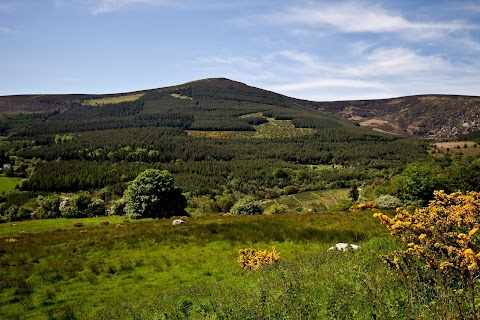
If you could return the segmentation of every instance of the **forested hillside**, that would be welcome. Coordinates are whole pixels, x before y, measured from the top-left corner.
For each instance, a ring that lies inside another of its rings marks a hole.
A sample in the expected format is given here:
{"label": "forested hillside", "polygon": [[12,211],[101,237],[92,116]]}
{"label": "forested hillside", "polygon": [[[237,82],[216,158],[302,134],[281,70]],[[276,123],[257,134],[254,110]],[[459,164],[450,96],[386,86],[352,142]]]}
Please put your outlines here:
{"label": "forested hillside", "polygon": [[208,79],[170,87],[131,93],[104,95],[55,95],[0,97],[2,108],[0,127],[2,135],[0,146],[1,162],[12,164],[3,173],[8,176],[24,177],[15,190],[4,195],[3,211],[12,206],[25,206],[42,194],[86,191],[109,203],[121,197],[129,181],[148,168],[166,169],[172,173],[194,207],[210,198],[216,201],[217,210],[229,210],[218,204],[225,196],[230,202],[247,193],[261,199],[269,199],[294,192],[369,185],[388,180],[401,172],[409,163],[428,160],[429,145],[422,140],[377,132],[317,110],[306,102],[291,98],[226,79]]}

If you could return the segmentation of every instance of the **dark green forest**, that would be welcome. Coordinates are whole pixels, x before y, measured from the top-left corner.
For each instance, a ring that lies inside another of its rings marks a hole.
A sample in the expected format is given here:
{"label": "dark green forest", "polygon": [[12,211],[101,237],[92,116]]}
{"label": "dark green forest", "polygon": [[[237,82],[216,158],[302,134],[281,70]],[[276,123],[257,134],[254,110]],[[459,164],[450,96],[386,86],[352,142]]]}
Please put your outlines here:
{"label": "dark green forest", "polygon": [[[17,190],[4,196],[3,210],[12,205],[21,206],[41,194],[78,192],[83,191],[102,195],[105,200],[121,197],[128,183],[148,167],[169,170],[185,193],[190,197],[206,195],[213,199],[224,195],[249,194],[261,199],[281,195],[287,186],[294,186],[300,191],[368,185],[386,181],[399,174],[412,162],[438,161],[428,155],[429,143],[423,140],[402,137],[372,131],[303,106],[293,99],[224,79],[209,79],[179,86],[121,95],[28,97],[28,104],[38,104],[38,112],[10,112],[1,115],[0,128],[4,138],[0,145],[1,161],[13,163],[14,167],[9,174],[24,177]],[[225,139],[208,137],[209,132],[255,133],[263,126],[266,133],[261,139],[238,134]],[[437,164],[436,176],[444,175],[448,168],[460,160],[449,159]],[[475,179],[459,187],[449,178],[448,189],[471,189],[476,183]],[[478,161],[472,157],[466,167],[478,172]],[[285,131],[268,131],[280,123],[274,121],[284,121]],[[189,135],[189,130],[207,132],[202,138]],[[298,128],[311,128],[304,134],[289,135]],[[21,97],[11,98],[11,107],[20,102]]]}

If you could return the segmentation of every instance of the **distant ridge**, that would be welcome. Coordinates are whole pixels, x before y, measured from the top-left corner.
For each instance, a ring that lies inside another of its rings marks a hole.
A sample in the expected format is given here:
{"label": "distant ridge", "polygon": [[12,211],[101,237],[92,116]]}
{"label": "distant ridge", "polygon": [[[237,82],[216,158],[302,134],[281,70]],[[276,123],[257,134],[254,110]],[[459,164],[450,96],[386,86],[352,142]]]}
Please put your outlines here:
{"label": "distant ridge", "polygon": [[327,113],[341,119],[344,119],[374,130],[400,135],[433,138],[442,138],[453,139],[461,135],[480,130],[480,96],[444,95],[438,94],[409,96],[386,99],[362,100],[350,100],[330,102],[317,102],[293,98],[225,78],[207,78],[167,87],[123,93],[105,94],[60,94],[0,96],[0,116],[18,113],[63,112],[69,108],[73,101],[121,96],[136,93],[148,93],[160,91],[182,91],[189,92],[193,100],[202,98],[257,102],[260,96],[262,103],[276,105],[289,108],[293,105],[316,110],[322,113]]}

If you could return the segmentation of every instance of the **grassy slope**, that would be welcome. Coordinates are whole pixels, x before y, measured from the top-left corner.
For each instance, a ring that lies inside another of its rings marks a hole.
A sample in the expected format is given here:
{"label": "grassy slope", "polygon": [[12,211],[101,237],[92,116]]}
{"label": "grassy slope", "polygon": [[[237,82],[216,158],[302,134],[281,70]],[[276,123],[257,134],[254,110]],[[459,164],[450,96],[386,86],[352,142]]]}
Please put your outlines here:
{"label": "grassy slope", "polygon": [[0,177],[0,193],[1,193],[9,191],[14,190],[15,186],[24,178],[12,177]]}
{"label": "grassy slope", "polygon": [[331,189],[327,190],[323,190],[306,192],[286,196],[262,202],[262,206],[265,208],[275,203],[285,205],[287,206],[289,210],[295,210],[297,207],[303,210],[314,209],[314,211],[321,210],[328,210],[342,200],[347,200],[349,189]]}
{"label": "grassy slope", "polygon": [[[224,288],[244,295],[247,288],[254,289],[259,280],[257,276],[243,272],[236,264],[237,253],[240,248],[252,246],[259,249],[268,249],[275,245],[280,252],[284,263],[294,263],[303,257],[324,252],[328,246],[339,241],[362,243],[373,237],[384,234],[384,230],[371,216],[371,212],[355,213],[332,213],[239,217],[215,217],[190,221],[187,225],[174,227],[167,220],[126,223],[123,228],[117,228],[113,225],[100,226],[97,220],[83,219],[88,233],[80,233],[80,228],[67,228],[64,220],[44,221],[51,226],[44,229],[55,230],[35,233],[37,221],[22,223],[22,229],[30,231],[25,235],[17,235],[18,242],[11,244],[0,239],[1,265],[0,315],[4,320],[18,315],[23,318],[45,319],[47,314],[64,313],[71,309],[86,318],[97,318],[106,311],[109,319],[125,305],[149,314],[144,308],[152,301],[151,297],[159,295],[182,296],[193,288],[204,287],[203,291],[189,298],[208,299],[214,288]],[[150,315],[159,310],[171,311],[176,301],[171,301],[150,311]],[[8,237],[12,236],[10,225],[0,225],[0,235]],[[121,318],[130,318],[123,312]]]}

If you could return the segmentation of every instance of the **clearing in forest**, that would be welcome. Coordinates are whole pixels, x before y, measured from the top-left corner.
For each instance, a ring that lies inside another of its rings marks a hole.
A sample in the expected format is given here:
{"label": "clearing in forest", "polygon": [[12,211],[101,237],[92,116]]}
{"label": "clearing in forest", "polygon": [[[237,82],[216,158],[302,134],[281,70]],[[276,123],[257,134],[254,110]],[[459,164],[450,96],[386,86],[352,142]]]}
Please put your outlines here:
{"label": "clearing in forest", "polygon": [[14,190],[17,185],[23,178],[15,177],[0,177],[0,193],[6,192]]}
{"label": "clearing in forest", "polygon": [[91,106],[100,106],[108,104],[113,104],[125,102],[132,102],[137,100],[142,97],[145,93],[136,93],[138,94],[133,94],[117,96],[94,99],[87,100],[82,102],[82,105]]}
{"label": "clearing in forest", "polygon": [[340,201],[348,199],[348,195],[349,189],[330,189],[328,190],[324,190],[305,192],[292,195],[283,196],[278,198],[263,202],[262,205],[266,208],[275,203],[285,205],[287,206],[289,210],[298,210],[299,207],[302,210],[324,211],[332,208],[340,202]]}
{"label": "clearing in forest", "polygon": [[189,130],[188,129],[187,134],[194,137],[201,137],[225,139],[259,138],[292,138],[315,134],[315,129],[309,128],[298,128],[293,125],[290,120],[277,120],[273,118],[267,118],[268,122],[258,125],[254,125],[255,131],[211,131]]}

